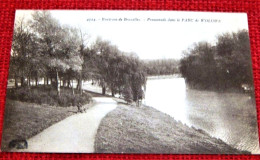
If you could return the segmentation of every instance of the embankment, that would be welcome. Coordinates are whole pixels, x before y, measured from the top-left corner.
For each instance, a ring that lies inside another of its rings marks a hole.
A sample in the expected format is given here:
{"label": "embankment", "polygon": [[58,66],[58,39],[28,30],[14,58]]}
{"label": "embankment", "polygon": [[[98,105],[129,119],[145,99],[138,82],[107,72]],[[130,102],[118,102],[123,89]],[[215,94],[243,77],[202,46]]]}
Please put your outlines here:
{"label": "embankment", "polygon": [[212,137],[204,131],[189,127],[175,120],[170,116],[150,107],[135,107],[122,104],[118,104],[120,105],[114,110],[106,115],[100,123],[95,140],[95,152],[100,153],[164,153],[179,154],[183,153],[196,154],[241,154],[239,153],[248,154],[250,153],[245,151],[240,151],[226,144],[226,143],[219,139]]}

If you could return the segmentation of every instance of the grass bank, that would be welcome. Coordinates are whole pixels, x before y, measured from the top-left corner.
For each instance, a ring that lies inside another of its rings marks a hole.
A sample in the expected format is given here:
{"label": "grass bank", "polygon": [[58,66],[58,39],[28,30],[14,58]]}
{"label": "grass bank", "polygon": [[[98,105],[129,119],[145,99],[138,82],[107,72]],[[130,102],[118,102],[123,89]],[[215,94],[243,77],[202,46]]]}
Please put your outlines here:
{"label": "grass bank", "polygon": [[237,154],[241,153],[248,154],[250,153],[245,151],[240,151],[226,144],[226,143],[219,139],[214,138],[205,132],[199,129],[191,128],[175,120],[170,116],[150,107],[136,107],[125,105],[120,103],[118,107],[104,117],[99,126],[95,140],[95,152],[102,153],[162,153],[169,154],[167,153],[178,154],[184,153],[195,154]]}
{"label": "grass bank", "polygon": [[[61,107],[51,106],[44,104],[39,104],[24,102],[16,101],[7,99],[5,109],[3,131],[2,140],[2,144],[1,151],[8,151],[8,145],[11,140],[18,139],[27,139],[39,133],[48,127],[76,113],[77,111],[77,107]],[[87,107],[91,107],[92,104],[88,104]]]}

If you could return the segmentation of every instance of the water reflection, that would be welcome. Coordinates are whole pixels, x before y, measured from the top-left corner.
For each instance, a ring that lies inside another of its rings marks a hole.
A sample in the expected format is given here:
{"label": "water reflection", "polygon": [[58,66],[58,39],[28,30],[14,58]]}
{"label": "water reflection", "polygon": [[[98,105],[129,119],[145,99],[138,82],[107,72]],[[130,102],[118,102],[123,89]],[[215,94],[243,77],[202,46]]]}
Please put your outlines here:
{"label": "water reflection", "polygon": [[146,92],[144,102],[144,104],[157,108],[161,111],[166,113],[174,117],[175,119],[187,124],[187,125],[191,125],[188,120],[187,107],[179,107],[182,106],[187,106],[186,101],[186,89],[185,91],[186,86],[185,82],[183,78],[174,78],[174,83],[172,83],[173,79],[163,79],[163,84],[162,81],[158,79],[148,80],[147,83]]}
{"label": "water reflection", "polygon": [[176,119],[190,126],[203,129],[213,136],[219,138],[220,138],[229,144],[237,148],[250,151],[254,153],[259,153],[258,135],[256,114],[256,110],[253,97],[252,99],[249,95],[238,93],[220,93],[209,91],[192,90],[186,88],[185,80],[182,78],[169,78],[165,79],[151,79],[147,81],[146,95],[144,103],[170,115]]}

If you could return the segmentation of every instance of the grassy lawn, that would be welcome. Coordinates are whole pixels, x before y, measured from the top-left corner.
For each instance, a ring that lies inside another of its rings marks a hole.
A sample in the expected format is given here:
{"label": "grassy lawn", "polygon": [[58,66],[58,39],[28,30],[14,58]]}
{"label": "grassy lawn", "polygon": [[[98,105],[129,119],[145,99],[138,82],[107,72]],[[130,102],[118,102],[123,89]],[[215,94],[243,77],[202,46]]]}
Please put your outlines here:
{"label": "grassy lawn", "polygon": [[206,154],[233,153],[231,154],[246,153],[250,152],[242,152],[229,146],[221,140],[212,137],[204,131],[189,127],[175,120],[169,116],[150,107],[136,107],[125,105],[121,103],[117,108],[106,115],[101,122],[95,140],[95,152],[100,153],[167,153],[178,154],[183,153],[198,154],[202,153]]}
{"label": "grassy lawn", "polygon": [[[1,151],[8,151],[8,145],[11,140],[18,139],[27,139],[39,133],[50,126],[66,118],[67,117],[77,113],[77,106],[64,107],[60,107],[56,98],[56,92],[49,88],[44,88],[41,86],[37,88],[32,88],[29,93],[26,89],[20,88],[14,92],[12,90],[8,90],[8,96],[11,97],[6,99],[6,104],[5,109],[3,130],[2,139],[2,144]],[[83,91],[85,92],[82,96],[84,103],[90,103],[84,105],[89,107],[93,106],[89,97],[99,97],[104,95],[88,91]],[[71,97],[71,89],[63,89],[63,94],[61,97],[64,105],[69,105],[73,99],[68,99],[68,97]],[[22,101],[18,100],[23,97]],[[42,104],[40,100],[44,100]],[[109,97],[111,96],[105,95]]]}
{"label": "grassy lawn", "polygon": [[11,140],[16,139],[27,139],[37,134],[48,127],[62,120],[71,115],[76,113],[77,109],[76,107],[59,107],[51,106],[43,104],[42,105],[31,103],[16,101],[8,99],[7,98],[6,103],[4,119],[4,126],[2,140],[2,151],[8,151],[8,144]]}

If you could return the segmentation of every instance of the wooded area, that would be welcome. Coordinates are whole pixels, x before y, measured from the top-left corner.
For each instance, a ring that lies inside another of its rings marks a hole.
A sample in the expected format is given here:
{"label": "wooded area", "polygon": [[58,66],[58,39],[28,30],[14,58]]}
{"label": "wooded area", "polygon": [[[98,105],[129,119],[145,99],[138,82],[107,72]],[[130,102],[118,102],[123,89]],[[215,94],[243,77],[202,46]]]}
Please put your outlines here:
{"label": "wooded area", "polygon": [[253,86],[251,59],[249,39],[248,32],[247,30],[241,30],[236,33],[224,33],[218,36],[215,45],[208,42],[202,42],[196,43],[193,47],[189,49],[184,52],[184,57],[180,63],[180,71],[190,86],[195,88],[204,89],[214,89],[223,90],[232,88],[237,89],[241,89],[241,85],[246,84],[250,86]]}
{"label": "wooded area", "polygon": [[[90,80],[102,87],[102,94],[106,94],[108,90],[112,96],[118,94],[124,97],[128,102],[137,101],[143,98],[147,75],[160,75],[173,74],[178,72],[178,61],[171,59],[153,60],[145,61],[141,60],[133,53],[126,53],[119,50],[117,46],[112,44],[108,41],[98,37],[94,43],[90,45],[87,42],[89,36],[80,29],[65,25],[61,25],[58,20],[53,17],[49,11],[37,11],[32,14],[31,20],[20,19],[16,21],[14,32],[10,64],[9,80],[13,80],[16,88],[21,87],[30,88],[33,86],[38,86],[40,81],[44,81],[44,86],[52,86],[57,92],[58,97],[61,93],[61,87],[71,88],[73,96],[75,87],[81,95],[82,93],[82,85],[83,81]],[[77,86],[73,86],[73,80],[77,82]]]}
{"label": "wooded area", "polygon": [[157,60],[145,60],[144,63],[146,67],[146,72],[147,74],[152,76],[155,75],[167,75],[178,74],[179,72],[179,60],[173,59],[159,59]]}
{"label": "wooded area", "polygon": [[91,80],[95,83],[98,83],[102,88],[102,93],[106,94],[107,89],[111,92],[113,97],[117,92],[130,101],[136,101],[143,98],[143,89],[146,83],[146,75],[143,64],[138,57],[120,51],[117,46],[113,45],[108,41],[97,38],[96,42],[89,47],[87,47],[86,42],[88,36],[79,29],[68,26],[61,25],[56,19],[52,17],[51,13],[47,11],[37,11],[32,14],[32,19],[28,21],[22,19],[15,24],[10,64],[9,80],[14,78],[15,88],[22,87],[31,88],[33,80],[36,87],[39,85],[39,80],[43,78],[45,86],[50,85],[56,89],[58,97],[61,93],[61,87],[71,88],[74,95],[74,87],[72,81],[77,79],[77,89],[81,95],[82,93],[82,80]]}
{"label": "wooded area", "polygon": [[[203,89],[213,89],[240,88],[244,84],[253,84],[252,75],[250,49],[248,33],[245,29],[235,33],[225,33],[218,36],[215,45],[208,42],[200,42],[184,52],[184,56],[181,61],[173,59],[141,60],[133,53],[127,53],[122,51],[115,45],[108,41],[98,37],[92,45],[87,44],[87,39],[90,37],[80,29],[65,25],[61,25],[58,20],[53,17],[49,11],[37,11],[32,14],[32,18],[28,20],[22,19],[16,21],[14,32],[10,63],[9,80],[13,80],[16,88],[24,88],[29,89],[33,86],[38,86],[40,82],[43,78],[44,86],[51,86],[56,90],[58,98],[61,93],[61,88],[71,89],[73,96],[76,88],[78,94],[82,95],[82,87],[83,81],[92,81],[100,86],[104,95],[110,92],[113,97],[117,93],[129,102],[136,101],[143,99],[147,76],[152,75],[172,75],[180,72],[191,87]],[[77,86],[73,86],[73,81],[77,81]]]}

